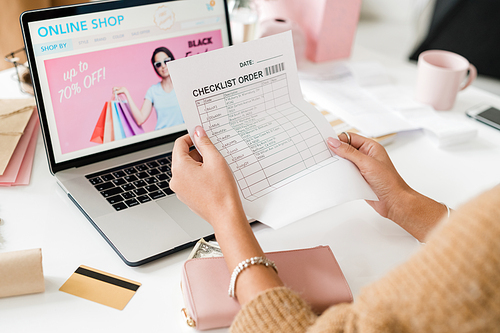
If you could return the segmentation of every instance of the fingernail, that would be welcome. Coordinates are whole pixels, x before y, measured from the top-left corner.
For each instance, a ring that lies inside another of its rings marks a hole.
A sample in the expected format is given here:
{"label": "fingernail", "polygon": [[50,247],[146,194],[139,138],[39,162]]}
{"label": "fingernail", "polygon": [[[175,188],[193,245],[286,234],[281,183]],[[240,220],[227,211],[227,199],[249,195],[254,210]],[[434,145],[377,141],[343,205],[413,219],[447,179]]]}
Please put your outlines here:
{"label": "fingernail", "polygon": [[334,148],[339,148],[341,145],[342,144],[340,140],[330,137],[327,139],[327,143]]}
{"label": "fingernail", "polygon": [[206,136],[206,133],[202,126],[196,126],[195,130],[195,134],[197,137],[201,137]]}

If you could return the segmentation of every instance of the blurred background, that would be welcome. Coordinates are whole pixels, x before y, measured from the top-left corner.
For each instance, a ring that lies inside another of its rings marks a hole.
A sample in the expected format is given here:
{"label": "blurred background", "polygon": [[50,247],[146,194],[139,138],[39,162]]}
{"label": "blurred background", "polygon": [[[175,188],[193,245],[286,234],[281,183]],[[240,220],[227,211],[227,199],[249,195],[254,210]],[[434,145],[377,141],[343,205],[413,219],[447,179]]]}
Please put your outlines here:
{"label": "blurred background", "polygon": [[[0,0],[0,54],[2,57],[11,52],[24,47],[19,20],[21,13],[27,10],[51,7],[79,3],[84,2],[80,0],[17,0],[13,1],[9,0]],[[0,61],[0,70],[6,69],[12,67],[12,65],[4,61]],[[26,61],[23,54],[21,54],[21,62]]]}
{"label": "blurred background", "polygon": [[[386,56],[406,61],[428,37],[430,28],[436,28],[438,37],[434,39],[434,43],[426,46],[431,48],[448,49],[463,55],[478,67],[479,76],[472,85],[500,96],[500,76],[496,73],[500,65],[500,51],[498,41],[500,37],[500,24],[498,20],[500,13],[500,2],[495,0],[363,0],[361,10],[360,19],[358,24],[355,43]],[[454,44],[442,43],[443,39],[447,39]],[[457,43],[462,43],[463,47],[457,48]],[[482,70],[486,66],[493,70]],[[473,55],[466,53],[475,51]]]}
{"label": "blurred background", "polygon": [[[354,44],[398,60],[407,61],[417,48],[427,37],[436,15],[435,11],[438,9],[447,14],[448,22],[454,15],[459,19],[474,20],[473,11],[466,6],[485,7],[490,6],[492,14],[498,17],[499,1],[495,0],[362,0],[360,16],[354,40]],[[85,2],[85,0],[0,0],[0,56],[24,47],[19,23],[19,17],[22,12],[27,10]],[[484,75],[484,71],[479,70],[480,75],[473,85],[496,94],[500,94],[500,81],[496,75]],[[491,28],[487,27],[491,33],[481,36],[471,36],[475,43],[488,43],[488,39],[499,37]],[[229,0],[230,9],[237,3],[252,3],[252,0]],[[474,26],[481,26],[480,21],[486,22],[484,17],[478,17],[475,22],[469,22]],[[12,67],[8,62],[0,61],[0,70]],[[486,53],[496,56],[498,47],[492,47]],[[299,0],[311,5],[315,3],[304,0]],[[472,13],[465,17],[459,13]],[[453,12],[449,13],[453,7],[459,8]],[[450,36],[445,35],[441,37],[450,40]],[[469,56],[462,54],[474,63]],[[455,28],[455,34],[461,34]],[[466,28],[471,32],[471,25]],[[21,57],[20,62],[26,61]],[[278,0],[266,0],[272,2]],[[468,46],[467,50],[473,48]]]}

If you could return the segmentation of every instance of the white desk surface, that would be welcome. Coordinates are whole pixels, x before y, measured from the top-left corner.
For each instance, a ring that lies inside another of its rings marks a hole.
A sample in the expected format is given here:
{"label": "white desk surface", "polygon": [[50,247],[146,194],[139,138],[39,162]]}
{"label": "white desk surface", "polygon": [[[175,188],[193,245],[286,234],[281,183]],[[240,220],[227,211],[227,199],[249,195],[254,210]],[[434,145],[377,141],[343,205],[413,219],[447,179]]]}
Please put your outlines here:
{"label": "white desk surface", "polygon": [[[127,267],[63,192],[49,172],[42,141],[39,137],[30,186],[0,188],[0,217],[5,221],[0,227],[0,252],[42,247],[46,292],[39,294],[20,296],[0,299],[0,331],[7,332],[195,332],[186,325],[180,310],[184,306],[179,285],[182,264],[191,250],[185,250],[140,267]],[[421,246],[415,239],[393,223],[380,217],[364,201],[356,201],[326,210],[276,231],[261,225],[254,227],[257,237],[265,251],[270,251],[330,245],[356,297],[361,288],[383,276],[388,271],[405,260]],[[469,142],[445,149],[438,148],[420,130],[399,134],[394,142],[388,145],[387,149],[397,169],[410,186],[426,195],[455,207],[500,182],[500,131],[468,119],[478,130],[478,136]],[[58,291],[60,287],[78,266],[82,264],[141,282],[141,286],[123,312]],[[416,69],[414,65],[377,56],[356,46],[352,60],[379,60],[385,65],[395,84],[412,87],[416,77]],[[482,101],[500,107],[500,97],[471,87],[459,94],[453,111],[441,112],[446,117],[463,117],[466,109]],[[0,99],[19,95],[16,83],[10,81],[11,71],[0,72]],[[226,332],[227,328],[213,331]]]}

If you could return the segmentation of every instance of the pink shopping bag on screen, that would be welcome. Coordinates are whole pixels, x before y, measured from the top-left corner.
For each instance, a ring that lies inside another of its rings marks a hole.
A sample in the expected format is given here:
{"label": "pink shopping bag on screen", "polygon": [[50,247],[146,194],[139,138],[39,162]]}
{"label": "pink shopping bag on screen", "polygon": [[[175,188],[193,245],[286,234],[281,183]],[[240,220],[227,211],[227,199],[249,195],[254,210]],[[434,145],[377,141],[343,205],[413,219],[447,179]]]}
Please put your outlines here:
{"label": "pink shopping bag on screen", "polygon": [[113,126],[114,132],[114,136],[115,140],[119,140],[125,138],[126,136],[124,130],[123,125],[120,118],[117,105],[117,102],[111,100],[110,105],[111,103],[112,115]]}
{"label": "pink shopping bag on screen", "polygon": [[120,99],[119,104],[124,115],[129,125],[131,130],[133,133],[133,135],[142,134],[145,132],[142,126],[137,125],[137,124],[133,116],[129,105],[127,101],[121,100]]}
{"label": "pink shopping bag on screen", "polygon": [[125,115],[120,102],[114,101],[113,103],[115,104],[118,114],[121,124],[126,138],[127,137],[133,136],[135,135]]}

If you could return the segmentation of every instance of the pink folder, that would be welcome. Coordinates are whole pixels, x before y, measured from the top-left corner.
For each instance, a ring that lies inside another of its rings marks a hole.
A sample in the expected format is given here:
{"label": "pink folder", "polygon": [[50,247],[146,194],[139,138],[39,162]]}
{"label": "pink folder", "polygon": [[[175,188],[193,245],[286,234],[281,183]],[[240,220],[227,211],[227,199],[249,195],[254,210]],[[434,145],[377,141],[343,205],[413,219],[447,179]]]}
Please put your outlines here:
{"label": "pink folder", "polygon": [[0,178],[0,186],[23,185],[29,184],[31,172],[38,135],[39,124],[37,112],[35,110],[32,115],[16,148],[3,175]]}
{"label": "pink folder", "polygon": [[16,148],[3,175],[0,178],[0,186],[23,185],[29,184],[29,180],[31,173],[31,166],[33,165],[33,161],[38,135],[39,124],[38,119],[38,114],[35,109],[32,115]]}

